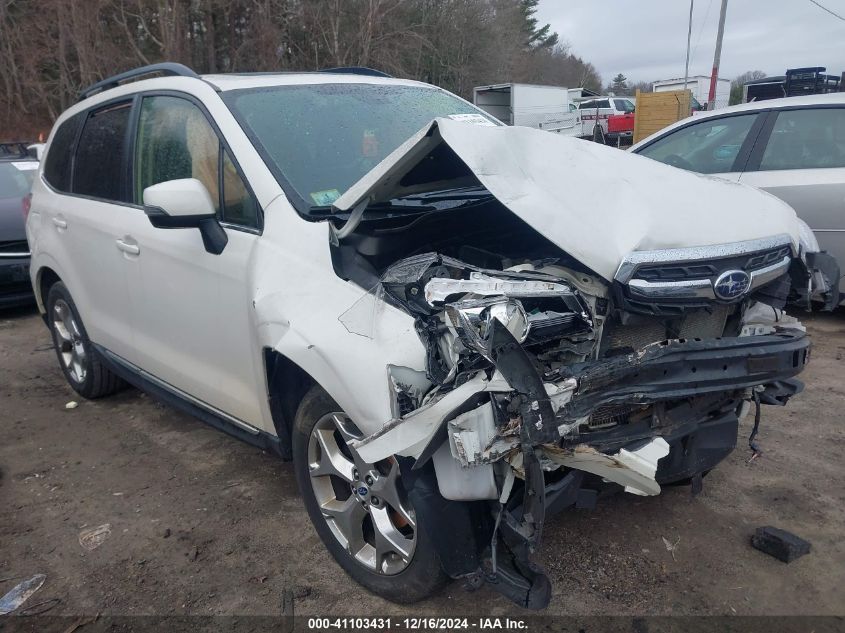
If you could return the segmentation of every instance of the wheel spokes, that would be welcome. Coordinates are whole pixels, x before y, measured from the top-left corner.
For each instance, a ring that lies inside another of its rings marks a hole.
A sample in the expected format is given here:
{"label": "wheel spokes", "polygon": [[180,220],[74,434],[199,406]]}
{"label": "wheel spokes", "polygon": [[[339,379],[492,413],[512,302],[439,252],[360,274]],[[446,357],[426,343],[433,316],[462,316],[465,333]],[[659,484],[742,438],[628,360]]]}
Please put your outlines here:
{"label": "wheel spokes", "polygon": [[62,303],[57,303],[54,308],[55,317],[53,321],[53,328],[63,343],[64,342],[71,343],[73,339],[72,335],[66,324],[66,318],[64,304]]}
{"label": "wheel spokes", "polygon": [[396,528],[391,518],[387,507],[371,507],[370,512],[373,521],[377,568],[381,570],[385,562],[385,558],[392,554],[397,556],[407,563],[410,559],[413,552],[413,540],[409,539]]}
{"label": "wheel spokes", "polygon": [[342,412],[324,415],[312,429],[308,449],[308,463],[311,485],[323,518],[336,539],[356,562],[368,569],[384,575],[398,574],[410,564],[416,545],[416,528],[415,513],[403,494],[398,463],[391,458],[388,468],[366,463],[352,446],[352,441],[364,436],[354,423]]}
{"label": "wheel spokes", "polygon": [[344,501],[333,499],[321,505],[323,516],[333,523],[336,530],[345,540],[344,547],[354,556],[360,552],[367,544],[363,534],[363,523],[367,513],[366,509],[353,495]]}
{"label": "wheel spokes", "polygon": [[312,463],[310,471],[312,476],[335,475],[350,483],[354,481],[353,473],[354,465],[342,452],[334,436],[334,429],[315,429],[313,433],[319,447],[319,459],[316,463]]}
{"label": "wheel spokes", "polygon": [[66,302],[59,300],[54,306],[53,311],[52,328],[56,337],[56,343],[61,361],[74,381],[82,383],[85,379],[86,371],[87,353],[80,328],[77,323],[72,312]]}
{"label": "wheel spokes", "polygon": [[413,528],[417,528],[414,514],[408,505],[406,501],[401,498],[398,487],[399,469],[398,463],[393,460],[389,474],[377,478],[371,488],[373,494],[389,504],[400,516],[403,520]]}

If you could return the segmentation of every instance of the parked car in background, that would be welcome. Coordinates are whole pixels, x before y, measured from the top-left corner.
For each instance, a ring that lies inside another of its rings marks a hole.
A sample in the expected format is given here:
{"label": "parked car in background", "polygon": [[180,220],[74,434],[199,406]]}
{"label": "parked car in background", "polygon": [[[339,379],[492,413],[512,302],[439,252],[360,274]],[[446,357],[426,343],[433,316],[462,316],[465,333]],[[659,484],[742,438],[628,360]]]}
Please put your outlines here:
{"label": "parked car in background", "polygon": [[[126,380],[242,439],[290,459],[313,527],[333,557],[354,580],[387,599],[409,603],[434,593],[450,577],[488,584],[525,608],[544,608],[551,598],[551,580],[534,560],[547,516],[573,506],[592,507],[608,488],[655,496],[664,484],[694,483],[732,452],[739,422],[752,405],[783,404],[803,387],[796,378],[809,360],[810,337],[780,308],[812,279],[795,214],[785,203],[754,189],[684,172],[600,145],[520,126],[502,126],[471,104],[436,87],[363,69],[329,72],[199,76],[185,66],[166,64],[126,73],[94,85],[55,123],[35,185],[27,228],[33,255],[31,278],[63,372],[71,387],[88,399],[114,394]],[[678,220],[676,195],[686,195],[693,217]]]}
{"label": "parked car in background", "polygon": [[[680,121],[637,143],[630,151],[685,170],[714,175],[758,187],[788,202],[813,231],[821,248],[835,256],[841,268],[845,263],[845,92],[819,95],[768,100],[734,106]],[[845,279],[839,279],[839,290],[845,293]]]}
{"label": "parked car in background", "polygon": [[24,158],[28,156],[27,146],[31,143],[25,142],[19,142],[4,142],[0,143],[0,159],[20,158]]}
{"label": "parked car in background", "polygon": [[40,142],[38,143],[34,143],[27,146],[27,151],[30,156],[35,158],[40,161],[41,160],[45,144]]}
{"label": "parked car in background", "polygon": [[[633,138],[633,115],[635,111],[635,105],[633,100],[627,97],[611,97],[607,96],[583,101],[578,106],[582,122],[581,137],[596,140],[603,139],[608,145],[621,145],[630,144]],[[609,121],[613,117],[616,121],[615,125],[609,127]]]}
{"label": "parked car in background", "polygon": [[30,202],[30,189],[38,167],[38,162],[24,155],[11,157],[0,155],[0,309],[34,302],[29,275],[30,254],[25,232],[25,224]]}

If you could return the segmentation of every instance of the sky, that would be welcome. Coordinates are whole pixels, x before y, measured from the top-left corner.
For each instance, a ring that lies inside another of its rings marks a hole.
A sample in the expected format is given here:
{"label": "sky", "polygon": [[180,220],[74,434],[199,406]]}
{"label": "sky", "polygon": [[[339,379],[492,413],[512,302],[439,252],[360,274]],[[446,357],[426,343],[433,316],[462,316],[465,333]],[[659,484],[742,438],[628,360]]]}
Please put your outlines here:
{"label": "sky", "polygon": [[[541,24],[549,23],[574,54],[593,64],[599,72],[605,85],[620,71],[631,81],[650,81],[683,77],[690,3],[686,0],[540,0],[537,16]],[[807,0],[728,0],[721,60],[720,77],[731,79],[746,71],[759,69],[769,75],[782,75],[787,68],[824,66],[830,74],[840,75],[845,69],[845,20],[839,20]],[[721,0],[694,0],[689,75],[711,75]],[[821,4],[845,18],[845,0],[818,0]]]}

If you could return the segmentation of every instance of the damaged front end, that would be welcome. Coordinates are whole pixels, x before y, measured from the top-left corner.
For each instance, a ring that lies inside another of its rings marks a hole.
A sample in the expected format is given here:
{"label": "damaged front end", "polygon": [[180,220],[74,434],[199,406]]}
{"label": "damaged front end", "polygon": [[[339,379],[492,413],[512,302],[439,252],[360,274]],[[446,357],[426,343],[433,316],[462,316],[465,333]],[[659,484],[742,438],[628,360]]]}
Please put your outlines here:
{"label": "damaged front end", "polygon": [[701,477],[735,448],[739,415],[755,402],[782,404],[803,387],[793,377],[802,370],[809,356],[809,341],[801,325],[778,310],[749,298],[739,302],[662,299],[646,313],[623,299],[636,284],[608,284],[589,274],[548,261],[526,262],[501,270],[483,269],[443,255],[430,253],[401,260],[384,271],[379,288],[385,298],[415,317],[415,329],[426,350],[425,371],[393,366],[388,368],[396,418],[374,434],[352,443],[363,459],[372,462],[399,454],[404,481],[415,506],[436,505],[420,516],[428,519],[449,575],[486,581],[523,606],[542,609],[549,601],[550,582],[529,557],[540,542],[545,516],[570,506],[591,507],[602,490],[616,485],[635,495],[659,495],[661,484],[687,480],[700,487]]}
{"label": "damaged front end", "polygon": [[[375,289],[370,304],[390,303],[412,316],[425,358],[415,366],[387,366],[393,418],[351,445],[370,464],[395,455],[401,467],[403,484],[449,576],[490,584],[522,606],[542,609],[550,599],[549,579],[532,560],[547,515],[569,507],[592,507],[602,492],[615,488],[639,495],[658,495],[663,484],[687,481],[697,493],[705,474],[735,449],[740,418],[755,406],[755,432],[762,404],[782,405],[803,387],[795,378],[808,361],[810,342],[801,323],[782,311],[787,303],[838,302],[832,281],[840,275],[834,259],[801,241],[795,213],[783,203],[750,188],[698,176],[626,154],[524,128],[478,128],[438,119],[403,145],[339,199],[333,208],[345,225],[333,228],[333,264],[339,277]],[[676,206],[664,202],[669,189],[709,200],[708,213],[679,215]],[[339,319],[351,333],[376,327],[376,314],[354,306]]]}

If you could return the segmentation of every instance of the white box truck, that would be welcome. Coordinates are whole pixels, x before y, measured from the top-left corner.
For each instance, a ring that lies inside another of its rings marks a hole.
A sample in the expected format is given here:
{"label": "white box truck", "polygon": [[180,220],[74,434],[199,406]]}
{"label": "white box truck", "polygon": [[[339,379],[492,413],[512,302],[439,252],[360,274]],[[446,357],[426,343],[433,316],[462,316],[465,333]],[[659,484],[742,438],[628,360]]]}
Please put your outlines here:
{"label": "white box truck", "polygon": [[565,135],[577,136],[581,134],[580,114],[575,106],[570,100],[568,88],[560,87],[514,83],[499,84],[475,87],[473,101],[475,105],[508,125],[537,128]]}
{"label": "white box truck", "polygon": [[[702,75],[688,76],[686,87],[692,91],[692,96],[698,103],[698,108],[694,101],[693,110],[705,107],[708,101],[710,82],[710,77]],[[716,109],[728,107],[730,98],[730,80],[719,78],[716,85],[715,104]],[[652,87],[654,92],[664,92],[684,89],[684,78],[670,79],[653,82]]]}

